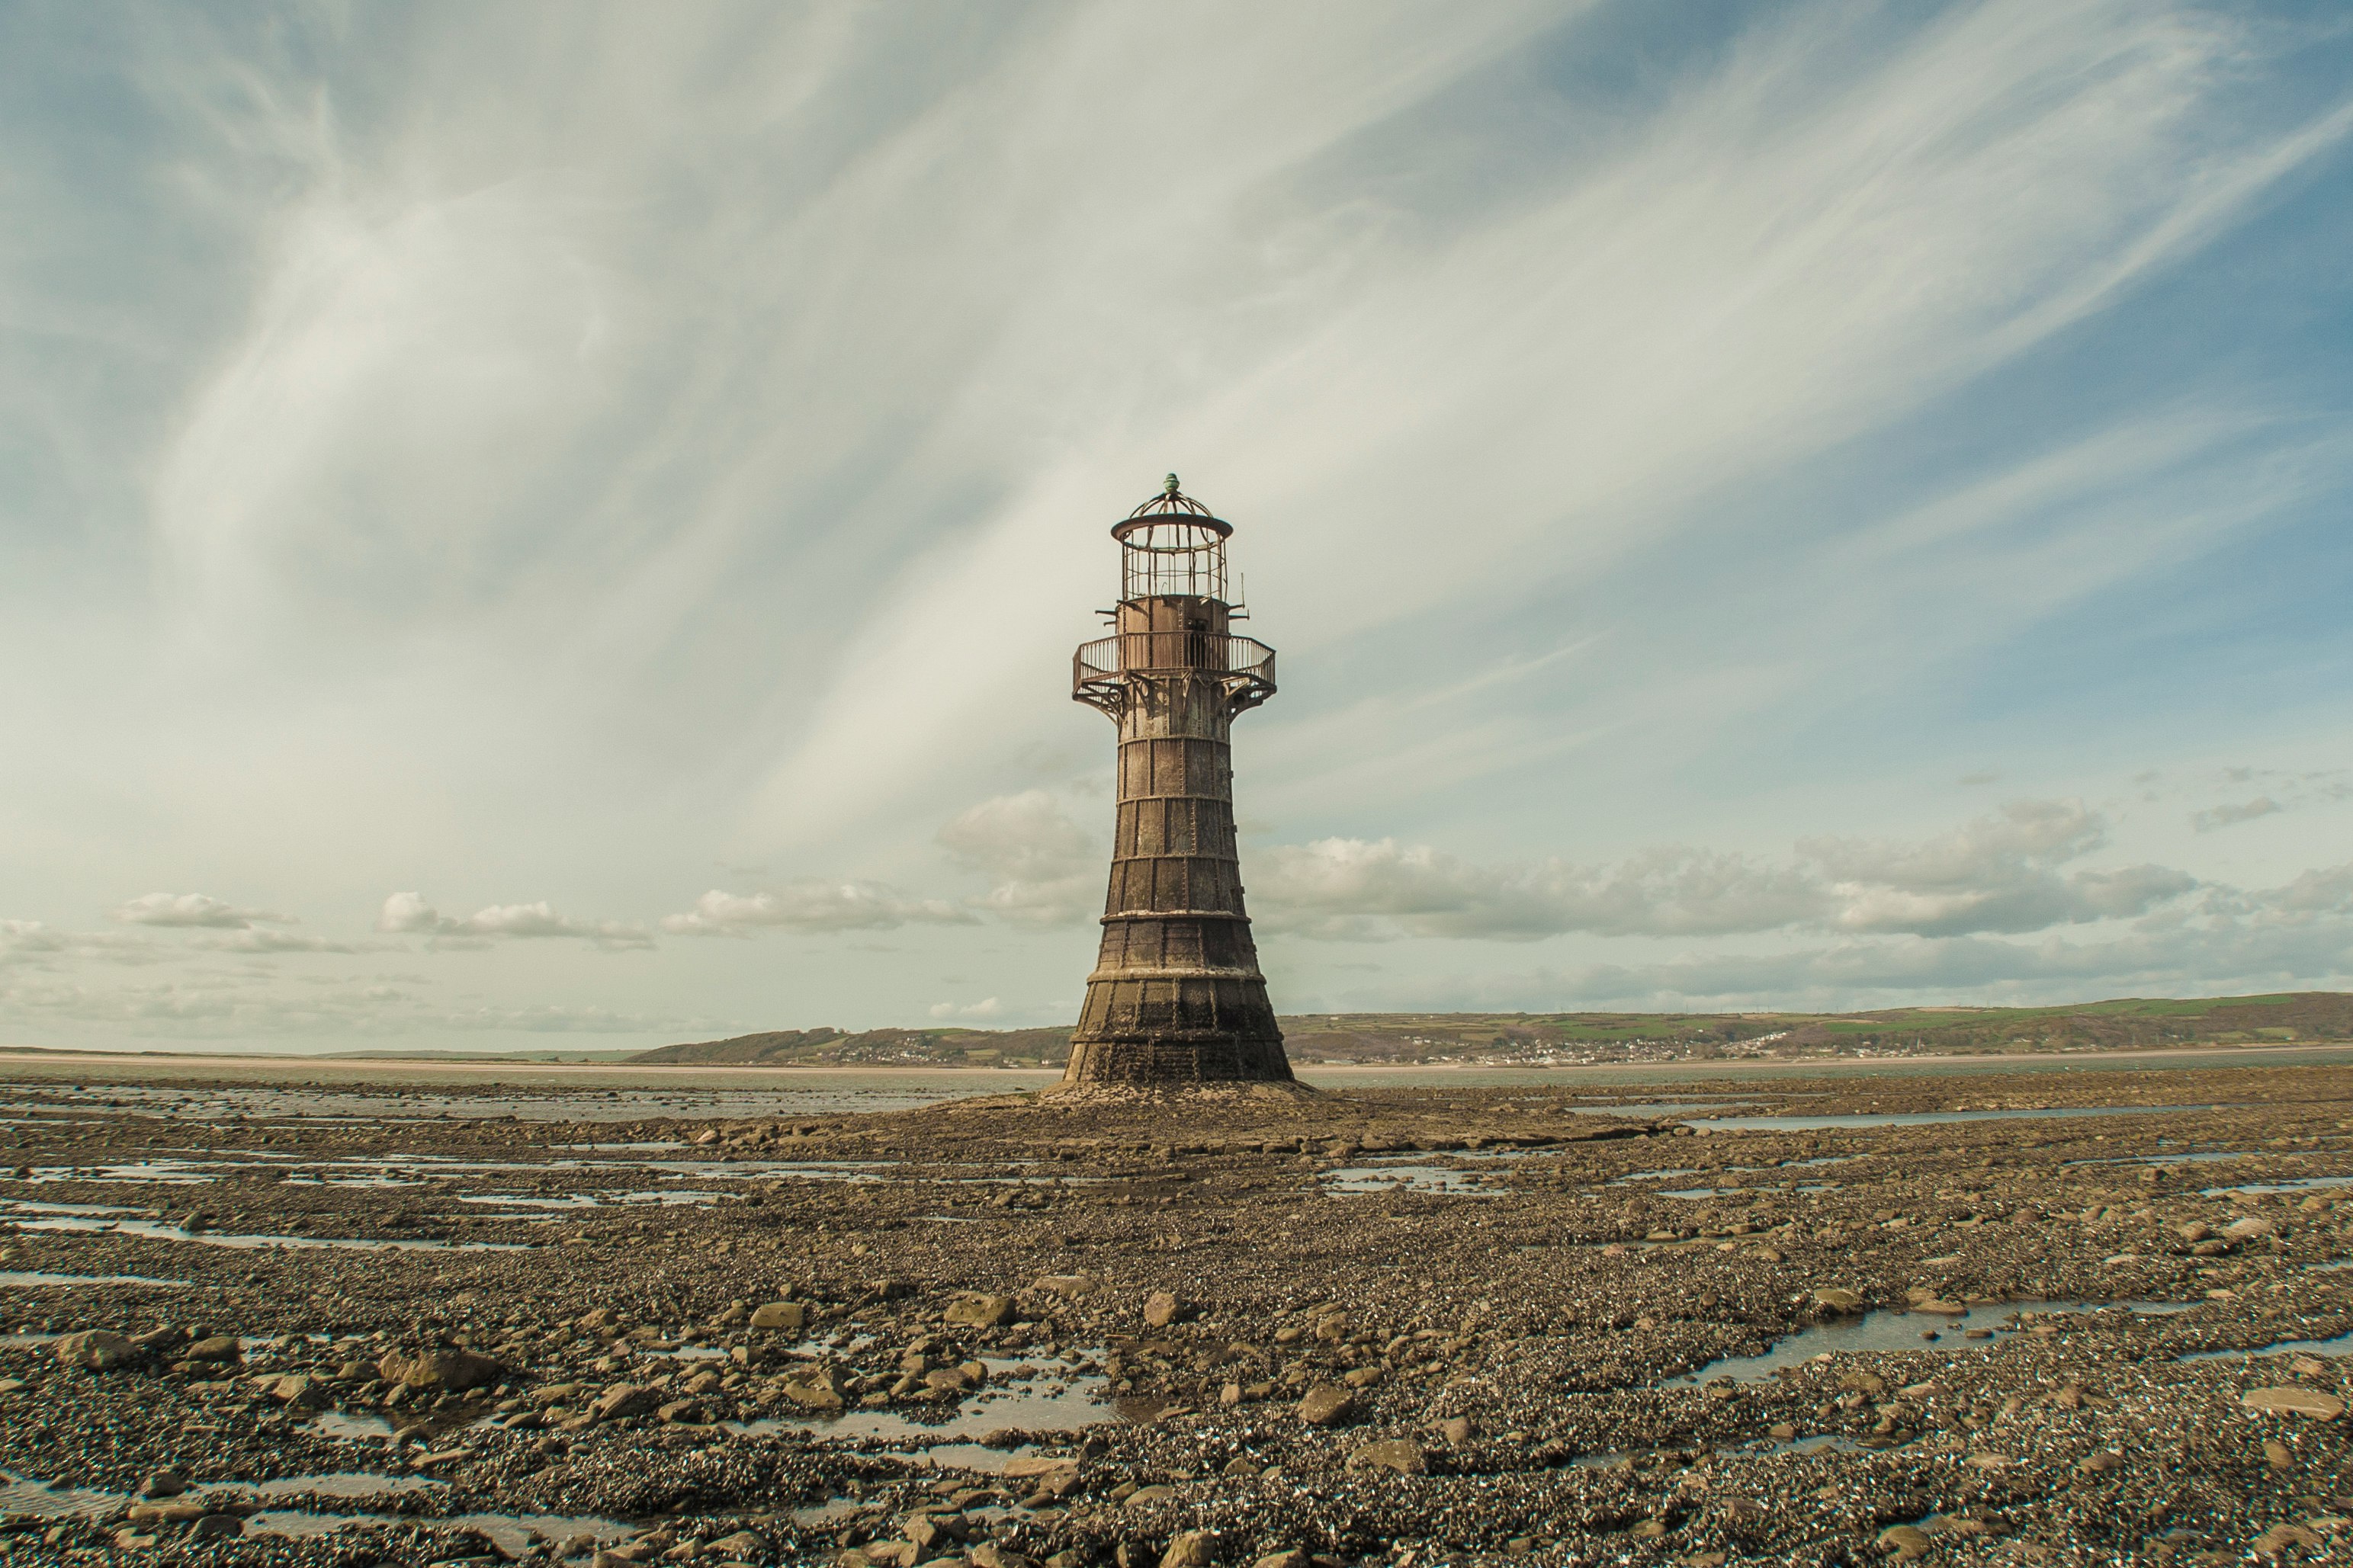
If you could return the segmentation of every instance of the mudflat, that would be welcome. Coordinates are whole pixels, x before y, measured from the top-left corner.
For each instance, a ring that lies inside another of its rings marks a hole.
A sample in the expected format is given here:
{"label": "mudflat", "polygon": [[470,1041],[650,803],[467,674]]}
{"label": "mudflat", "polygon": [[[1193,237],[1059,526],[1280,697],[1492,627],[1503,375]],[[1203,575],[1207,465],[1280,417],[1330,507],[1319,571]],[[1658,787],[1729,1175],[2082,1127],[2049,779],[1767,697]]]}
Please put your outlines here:
{"label": "mudflat", "polygon": [[2353,1067],[2322,1053],[2262,1064],[2229,1055],[2080,1073],[2033,1061],[1746,1073],[1304,1074],[1321,1092],[1068,1102],[1004,1091],[1037,1079],[994,1070],[746,1079],[742,1069],[557,1068],[523,1079],[457,1065],[26,1058],[0,1066],[0,1561],[269,1563],[1823,1563],[2325,1562],[2353,1552],[2344,1367],[2352,1335]]}

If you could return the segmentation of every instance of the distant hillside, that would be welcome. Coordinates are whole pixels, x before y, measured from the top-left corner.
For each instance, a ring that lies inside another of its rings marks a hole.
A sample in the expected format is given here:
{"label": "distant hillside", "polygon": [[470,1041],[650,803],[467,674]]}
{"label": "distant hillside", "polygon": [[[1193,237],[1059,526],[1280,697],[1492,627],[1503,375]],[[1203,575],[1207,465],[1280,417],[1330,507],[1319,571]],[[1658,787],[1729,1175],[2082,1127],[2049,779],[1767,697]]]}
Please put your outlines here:
{"label": "distant hillside", "polygon": [[851,1033],[836,1028],[821,1027],[805,1030],[770,1031],[714,1041],[674,1045],[639,1053],[633,1061],[762,1065],[887,1065],[1061,1066],[1068,1056],[1070,1028],[986,1031],[950,1027],[913,1029],[890,1028]]}
{"label": "distant hillside", "polygon": [[[1759,1057],[1970,1054],[2353,1041],[2353,995],[2334,992],[2196,1000],[2126,999],[2051,1007],[1924,1007],[1844,1014],[1372,1014],[1305,1016],[1281,1020],[1293,1062],[1559,1064]],[[784,1065],[941,1065],[1060,1067],[1068,1058],[1069,1028],[993,1031],[943,1027],[848,1032],[834,1028],[769,1032],[663,1047],[636,1055],[634,1061]]]}

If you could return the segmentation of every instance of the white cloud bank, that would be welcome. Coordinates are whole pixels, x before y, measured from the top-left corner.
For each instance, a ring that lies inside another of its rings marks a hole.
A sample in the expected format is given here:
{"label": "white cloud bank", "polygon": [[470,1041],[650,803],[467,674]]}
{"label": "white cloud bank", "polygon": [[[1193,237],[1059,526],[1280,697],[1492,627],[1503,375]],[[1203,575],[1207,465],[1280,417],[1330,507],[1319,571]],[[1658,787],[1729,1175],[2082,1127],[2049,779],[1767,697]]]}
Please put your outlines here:
{"label": "white cloud bank", "polygon": [[792,883],[780,890],[743,895],[714,889],[702,895],[691,910],[665,917],[662,929],[680,935],[743,938],[763,929],[778,929],[803,934],[886,930],[910,924],[975,924],[974,916],[944,900],[910,898],[885,885],[873,882],[807,880]]}
{"label": "white cloud bank", "polygon": [[615,921],[582,922],[559,914],[548,901],[488,906],[463,919],[442,915],[414,890],[389,894],[383,906],[375,929],[387,934],[421,935],[442,946],[481,945],[498,939],[571,938],[584,940],[607,949],[651,948],[652,939],[643,927]]}
{"label": "white cloud bank", "polygon": [[1409,936],[1530,941],[1571,933],[1613,936],[1700,937],[1804,929],[1936,936],[2023,931],[2142,915],[2197,889],[2197,879],[2161,866],[2061,869],[2105,843],[2105,819],[2078,801],[2019,801],[1950,833],[1911,844],[1823,837],[1801,841],[1791,861],[1777,864],[1722,852],[1680,847],[1651,850],[1609,866],[1585,866],[1557,858],[1495,865],[1469,864],[1426,847],[1340,837],[1275,848],[1260,858],[1251,883],[1254,913],[1265,929],[1328,941],[1379,941]]}
{"label": "white cloud bank", "polygon": [[132,900],[111,911],[111,918],[120,922],[163,927],[247,930],[258,925],[280,925],[297,923],[292,917],[258,910],[238,908],[206,895],[156,892]]}

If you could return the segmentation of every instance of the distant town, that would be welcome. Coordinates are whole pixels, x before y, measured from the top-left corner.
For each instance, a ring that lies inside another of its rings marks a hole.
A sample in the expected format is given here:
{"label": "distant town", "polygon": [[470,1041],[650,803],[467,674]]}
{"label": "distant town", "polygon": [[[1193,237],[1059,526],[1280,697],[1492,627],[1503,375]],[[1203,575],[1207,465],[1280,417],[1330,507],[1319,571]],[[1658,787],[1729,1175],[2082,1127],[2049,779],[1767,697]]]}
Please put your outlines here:
{"label": "distant town", "polygon": [[[2050,1007],[1923,1007],[1841,1014],[1756,1013],[1726,1014],[1324,1014],[1282,1017],[1287,1053],[1297,1065],[1575,1066],[1747,1059],[1856,1058],[2176,1048],[2192,1046],[2272,1046],[2353,1040],[2353,994],[2302,993],[2207,999],[2120,999]],[[1068,1059],[1069,1028],[992,1031],[946,1027],[851,1031],[818,1026],[673,1045],[638,1054],[633,1061],[704,1064],[1059,1068]]]}

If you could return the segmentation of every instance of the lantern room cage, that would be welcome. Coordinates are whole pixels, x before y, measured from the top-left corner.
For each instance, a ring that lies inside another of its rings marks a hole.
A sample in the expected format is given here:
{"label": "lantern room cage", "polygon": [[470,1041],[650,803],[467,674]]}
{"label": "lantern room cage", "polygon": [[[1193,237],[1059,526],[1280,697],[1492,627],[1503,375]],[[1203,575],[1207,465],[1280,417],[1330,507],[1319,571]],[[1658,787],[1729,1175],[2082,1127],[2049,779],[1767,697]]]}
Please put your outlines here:
{"label": "lantern room cage", "polygon": [[1225,545],[1232,527],[1178,489],[1176,477],[1170,475],[1162,494],[1148,500],[1111,530],[1123,547],[1123,599],[1133,600],[1152,597],[1204,597],[1229,604]]}

